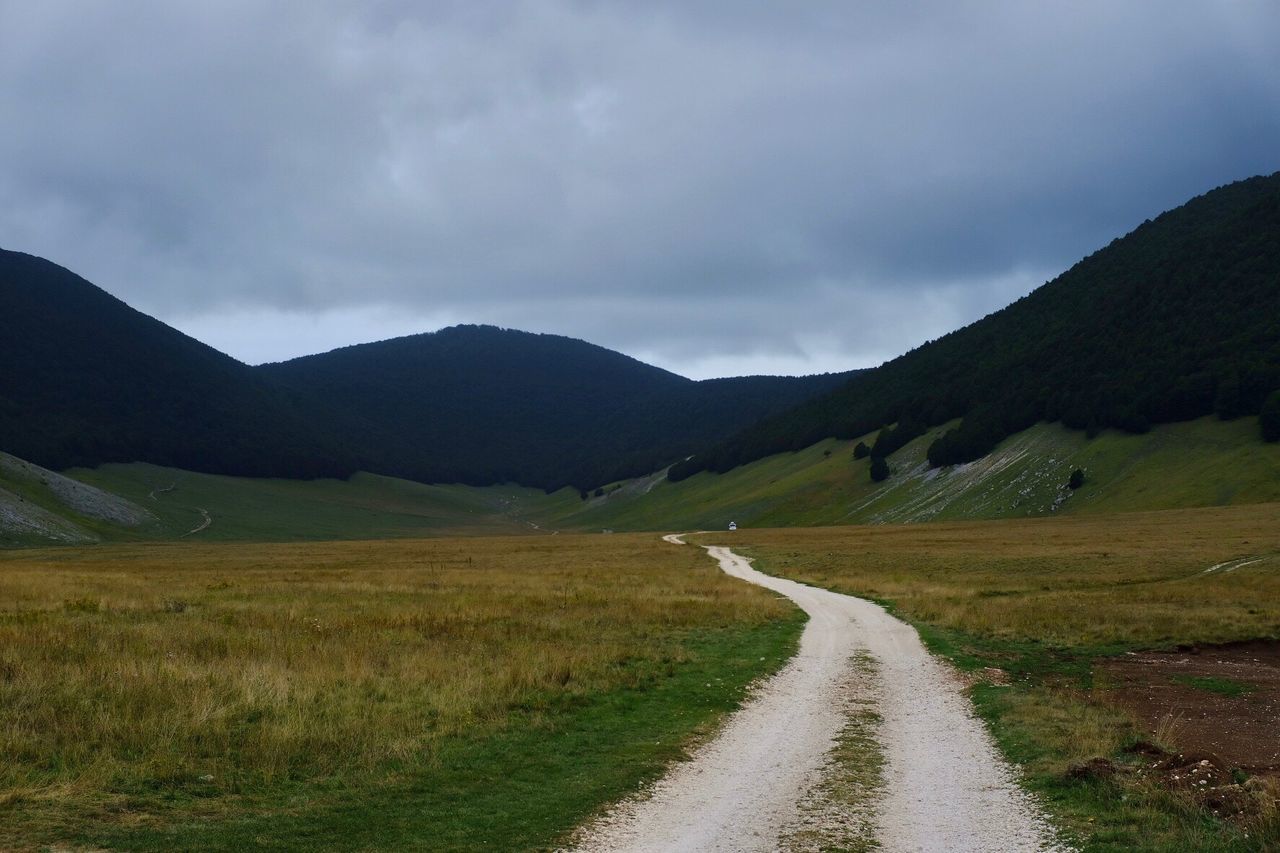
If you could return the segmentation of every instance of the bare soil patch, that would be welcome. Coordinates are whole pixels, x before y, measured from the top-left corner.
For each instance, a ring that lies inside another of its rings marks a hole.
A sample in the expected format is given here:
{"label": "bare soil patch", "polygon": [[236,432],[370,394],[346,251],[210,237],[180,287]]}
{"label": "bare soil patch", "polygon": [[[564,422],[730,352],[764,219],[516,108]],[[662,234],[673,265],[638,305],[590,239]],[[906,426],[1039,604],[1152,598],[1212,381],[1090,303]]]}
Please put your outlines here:
{"label": "bare soil patch", "polygon": [[1280,776],[1280,641],[1258,640],[1215,646],[1186,647],[1177,651],[1130,653],[1098,664],[1099,695],[1133,713],[1147,731],[1181,752],[1210,760],[1214,766],[1229,769],[1239,768],[1252,775]]}

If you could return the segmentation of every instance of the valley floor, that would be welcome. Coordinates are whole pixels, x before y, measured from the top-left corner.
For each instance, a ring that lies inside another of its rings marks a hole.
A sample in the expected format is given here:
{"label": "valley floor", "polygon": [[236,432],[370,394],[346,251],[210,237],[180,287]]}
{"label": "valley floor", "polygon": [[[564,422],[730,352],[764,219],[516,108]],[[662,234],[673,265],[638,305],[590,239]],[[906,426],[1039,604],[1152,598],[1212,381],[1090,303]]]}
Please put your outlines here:
{"label": "valley floor", "polygon": [[[0,846],[17,849],[59,846],[131,849],[342,846],[441,849],[541,849],[566,843],[575,827],[637,791],[702,742],[749,693],[748,685],[781,669],[795,650],[802,623],[790,602],[721,573],[699,548],[676,548],[651,534],[573,535],[387,541],[261,544],[187,542],[0,551],[0,704],[7,710],[0,740]],[[929,651],[953,665],[1000,751],[1067,841],[1085,850],[1261,851],[1280,844],[1276,644],[1280,637],[1280,503],[1234,507],[1042,519],[716,532],[697,540],[750,556],[761,572],[878,603],[916,628]],[[868,654],[851,647],[845,725],[825,755],[821,782],[782,843],[799,850],[822,847],[832,821],[852,833],[851,848],[888,838],[881,804],[919,785],[920,762],[951,736],[931,734],[925,753],[902,752],[893,733],[921,690],[891,691],[895,662],[878,644],[887,628],[857,635]],[[1252,743],[1213,736],[1228,726],[1252,728]]]}

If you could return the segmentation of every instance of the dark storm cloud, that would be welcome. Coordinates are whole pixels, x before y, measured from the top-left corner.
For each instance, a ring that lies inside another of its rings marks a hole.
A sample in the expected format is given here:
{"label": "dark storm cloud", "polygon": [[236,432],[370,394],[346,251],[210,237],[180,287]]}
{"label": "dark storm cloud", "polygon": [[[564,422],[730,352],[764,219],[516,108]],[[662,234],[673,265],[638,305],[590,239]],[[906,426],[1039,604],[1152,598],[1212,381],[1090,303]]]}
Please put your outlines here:
{"label": "dark storm cloud", "polygon": [[1280,167],[1280,75],[1274,56],[1280,17],[1273,3],[622,3],[0,3],[0,245],[38,253],[71,267],[128,301],[252,361],[470,320],[572,334],[692,373],[822,369],[872,364],[1010,301],[1147,217],[1220,183]]}

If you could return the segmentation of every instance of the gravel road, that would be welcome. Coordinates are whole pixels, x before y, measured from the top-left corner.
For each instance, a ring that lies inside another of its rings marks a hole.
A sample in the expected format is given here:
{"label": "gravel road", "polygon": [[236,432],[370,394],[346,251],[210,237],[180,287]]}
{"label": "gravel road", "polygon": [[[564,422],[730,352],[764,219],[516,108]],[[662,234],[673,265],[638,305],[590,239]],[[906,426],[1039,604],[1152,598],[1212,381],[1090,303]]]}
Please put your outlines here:
{"label": "gravel road", "polygon": [[[852,657],[866,651],[878,662],[879,738],[884,752],[886,785],[876,805],[876,839],[885,851],[1046,851],[1062,849],[1030,798],[1019,788],[949,669],[926,652],[915,630],[871,602],[759,573],[728,548],[706,548],[727,574],[775,591],[792,600],[810,616],[796,656],[729,719],[717,736],[675,767],[643,796],[621,803],[579,834],[576,848],[585,851],[768,851],[785,849],[784,839],[801,819],[801,805],[820,781],[827,757],[846,721],[847,691],[856,679]],[[664,539],[684,545],[677,534]]]}

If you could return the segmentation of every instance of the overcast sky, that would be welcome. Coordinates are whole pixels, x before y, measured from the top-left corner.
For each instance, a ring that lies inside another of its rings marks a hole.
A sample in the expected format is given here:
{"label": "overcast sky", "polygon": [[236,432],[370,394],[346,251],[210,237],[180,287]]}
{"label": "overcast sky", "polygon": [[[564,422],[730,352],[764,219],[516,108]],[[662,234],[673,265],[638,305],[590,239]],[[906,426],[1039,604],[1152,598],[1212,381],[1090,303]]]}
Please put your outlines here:
{"label": "overcast sky", "polygon": [[143,310],[251,364],[470,321],[577,336],[695,377],[763,372],[797,373],[871,366],[1001,307],[1158,212],[1223,183],[1280,168],[1280,5],[1273,2],[748,2],[233,2],[0,0],[0,246],[51,258]]}

